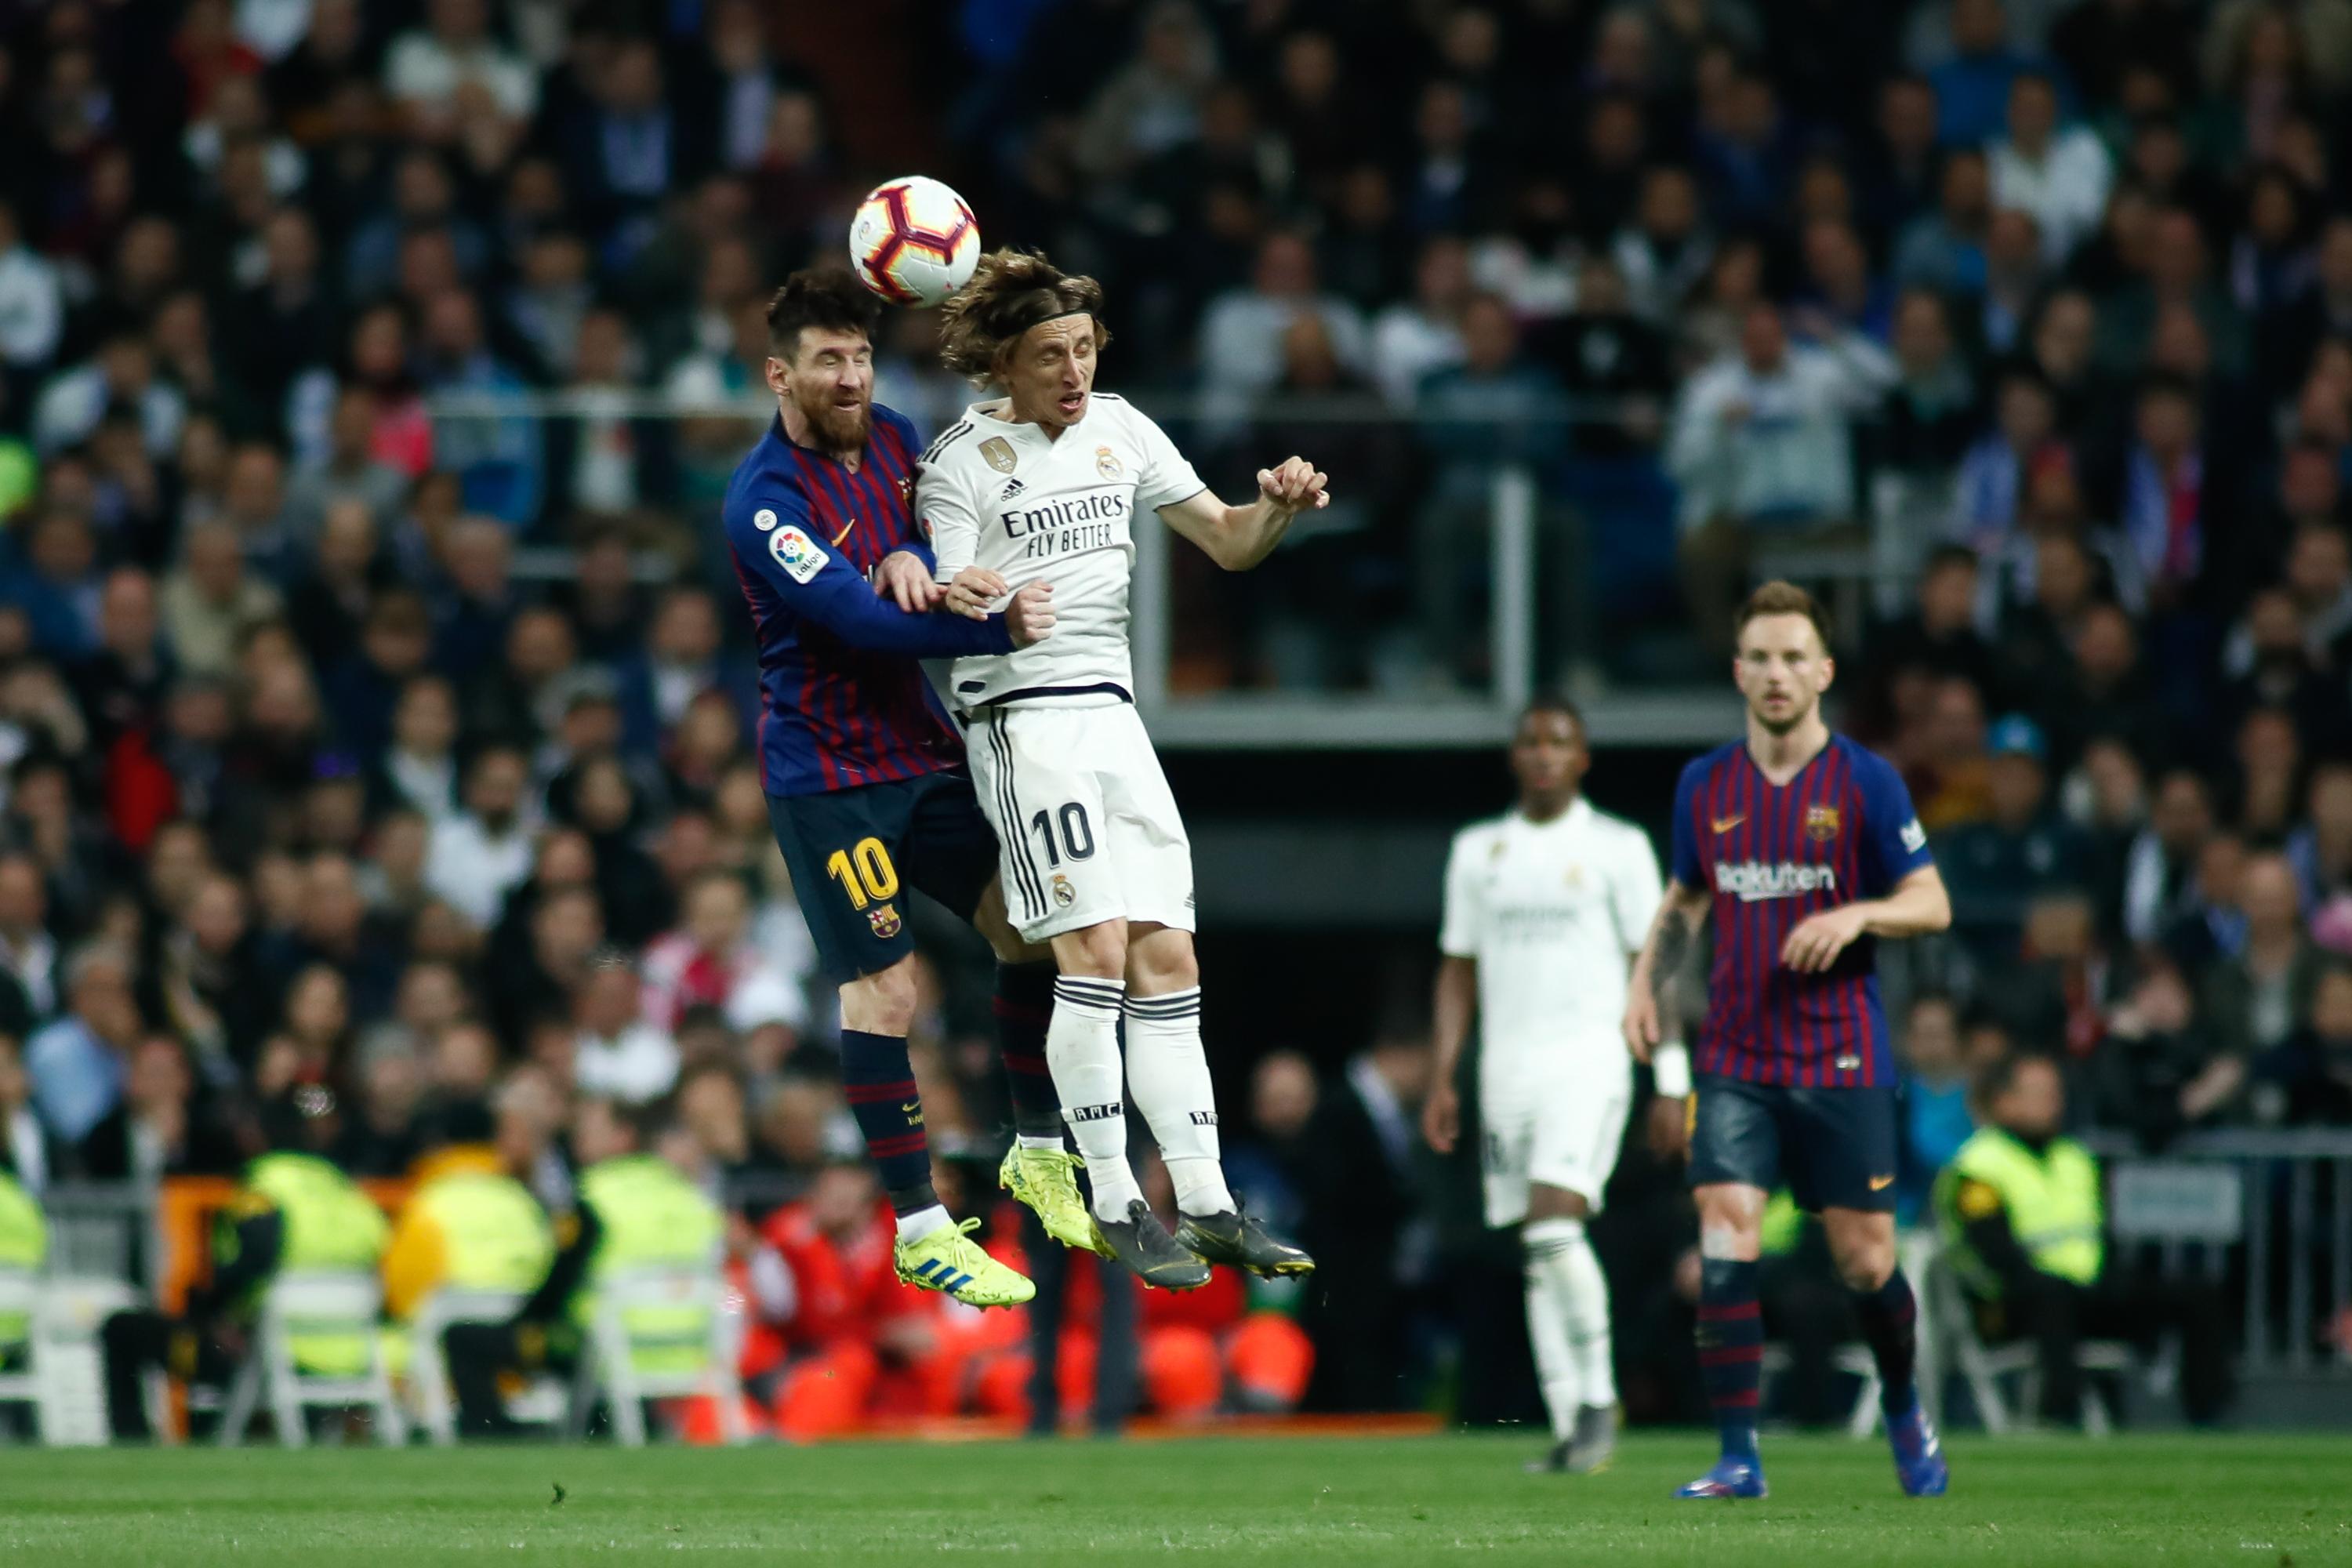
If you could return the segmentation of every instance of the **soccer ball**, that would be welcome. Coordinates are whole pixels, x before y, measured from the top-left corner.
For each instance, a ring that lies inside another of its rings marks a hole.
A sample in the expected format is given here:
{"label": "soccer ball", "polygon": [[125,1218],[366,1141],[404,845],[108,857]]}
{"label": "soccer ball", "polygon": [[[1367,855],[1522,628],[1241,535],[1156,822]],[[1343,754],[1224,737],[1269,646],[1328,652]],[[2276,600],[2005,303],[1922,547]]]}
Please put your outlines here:
{"label": "soccer ball", "polygon": [[940,181],[919,175],[890,180],[872,190],[860,204],[849,231],[849,253],[854,270],[869,289],[891,302],[913,306],[939,306],[972,276],[981,250],[981,237],[971,209],[956,191]]}

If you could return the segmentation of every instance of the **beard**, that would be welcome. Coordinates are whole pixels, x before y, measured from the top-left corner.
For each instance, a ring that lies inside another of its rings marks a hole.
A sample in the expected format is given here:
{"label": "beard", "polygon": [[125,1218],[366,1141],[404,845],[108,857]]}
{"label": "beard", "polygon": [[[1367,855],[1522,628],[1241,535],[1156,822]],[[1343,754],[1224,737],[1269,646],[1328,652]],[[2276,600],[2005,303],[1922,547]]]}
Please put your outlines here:
{"label": "beard", "polygon": [[1759,705],[1751,703],[1749,710],[1756,722],[1775,737],[1788,734],[1805,721],[1814,710],[1816,704],[1812,702],[1803,702],[1790,710],[1785,716],[1776,718],[1767,713]]}
{"label": "beard", "polygon": [[798,407],[812,430],[826,449],[834,451],[854,451],[866,446],[871,427],[870,399],[860,402],[854,410],[842,407],[827,396],[821,399],[798,401]]}

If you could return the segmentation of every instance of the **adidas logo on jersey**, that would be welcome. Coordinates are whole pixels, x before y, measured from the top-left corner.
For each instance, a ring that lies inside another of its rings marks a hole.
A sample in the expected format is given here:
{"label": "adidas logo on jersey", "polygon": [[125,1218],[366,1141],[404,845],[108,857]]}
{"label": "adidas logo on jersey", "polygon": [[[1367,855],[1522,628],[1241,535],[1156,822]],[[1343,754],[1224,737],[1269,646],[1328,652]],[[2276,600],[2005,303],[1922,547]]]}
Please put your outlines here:
{"label": "adidas logo on jersey", "polygon": [[1748,902],[1775,900],[1824,891],[1835,892],[1838,884],[1835,870],[1830,867],[1785,861],[1775,863],[1748,862],[1717,862],[1715,879],[1717,889]]}
{"label": "adidas logo on jersey", "polygon": [[1024,491],[1026,488],[1024,482],[1016,478],[1007,482],[1000,492],[999,501],[1010,500]]}

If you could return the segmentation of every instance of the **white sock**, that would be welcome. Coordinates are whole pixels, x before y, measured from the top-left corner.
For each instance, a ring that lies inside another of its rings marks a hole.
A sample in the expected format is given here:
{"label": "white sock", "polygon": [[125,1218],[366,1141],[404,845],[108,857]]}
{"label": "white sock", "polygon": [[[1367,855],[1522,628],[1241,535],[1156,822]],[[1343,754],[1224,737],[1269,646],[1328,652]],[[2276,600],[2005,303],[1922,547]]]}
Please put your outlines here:
{"label": "white sock", "polygon": [[1580,1404],[1580,1387],[1566,1323],[1555,1307],[1550,1288],[1541,1277],[1538,1261],[1531,1251],[1526,1258],[1525,1302],[1529,1340],[1543,1399],[1555,1441],[1566,1441],[1573,1433]]}
{"label": "white sock", "polygon": [[1234,1212],[1236,1205],[1223,1175],[1213,1089],[1200,1035],[1200,989],[1196,986],[1161,995],[1127,998],[1127,1077],[1137,1108],[1145,1116],[1158,1143],[1181,1214],[1206,1215]]}
{"label": "white sock", "polygon": [[934,1204],[896,1217],[896,1237],[901,1242],[916,1241],[952,1224],[952,1217],[942,1205]]}
{"label": "white sock", "polygon": [[1123,980],[1064,975],[1055,982],[1055,1004],[1046,1037],[1047,1064],[1064,1109],[1063,1115],[1087,1163],[1095,1216],[1103,1220],[1124,1220],[1129,1203],[1142,1197],[1129,1163],[1118,1025],[1125,990]]}
{"label": "white sock", "polygon": [[1530,1279],[1541,1279],[1553,1316],[1561,1323],[1574,1366],[1579,1395],[1583,1405],[1605,1408],[1616,1404],[1610,1303],[1606,1281],[1580,1220],[1562,1217],[1530,1222],[1522,1231]]}
{"label": "white sock", "polygon": [[1060,1152],[1066,1148],[1066,1140],[1060,1136],[1034,1136],[1023,1134],[1017,1137],[1018,1145],[1023,1149]]}

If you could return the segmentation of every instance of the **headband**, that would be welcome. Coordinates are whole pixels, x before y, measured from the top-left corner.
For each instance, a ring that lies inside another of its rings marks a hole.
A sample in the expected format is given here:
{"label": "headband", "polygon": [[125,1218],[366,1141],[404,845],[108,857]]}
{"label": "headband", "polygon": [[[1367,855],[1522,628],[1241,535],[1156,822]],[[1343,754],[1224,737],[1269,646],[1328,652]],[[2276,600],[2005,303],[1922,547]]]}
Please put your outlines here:
{"label": "headband", "polygon": [[1093,310],[1084,307],[1063,309],[1058,300],[1051,300],[1041,312],[1034,313],[1024,312],[1024,318],[1011,326],[1005,336],[1006,342],[1016,341],[1034,327],[1071,316],[1092,316]]}

